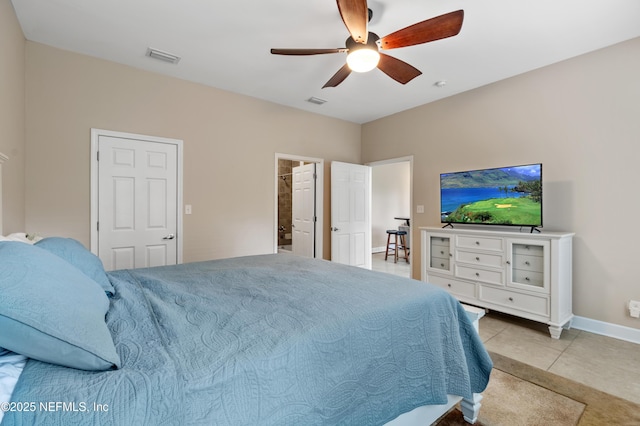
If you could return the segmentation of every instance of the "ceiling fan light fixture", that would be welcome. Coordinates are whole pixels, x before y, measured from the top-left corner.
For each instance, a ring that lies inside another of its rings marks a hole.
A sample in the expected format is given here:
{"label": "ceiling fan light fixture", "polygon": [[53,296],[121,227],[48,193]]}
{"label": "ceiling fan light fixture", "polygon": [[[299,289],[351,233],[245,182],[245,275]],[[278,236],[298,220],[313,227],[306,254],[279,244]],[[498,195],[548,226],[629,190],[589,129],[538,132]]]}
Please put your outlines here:
{"label": "ceiling fan light fixture", "polygon": [[352,71],[357,72],[367,72],[377,67],[380,57],[378,51],[368,48],[362,48],[351,51],[348,55],[346,61]]}

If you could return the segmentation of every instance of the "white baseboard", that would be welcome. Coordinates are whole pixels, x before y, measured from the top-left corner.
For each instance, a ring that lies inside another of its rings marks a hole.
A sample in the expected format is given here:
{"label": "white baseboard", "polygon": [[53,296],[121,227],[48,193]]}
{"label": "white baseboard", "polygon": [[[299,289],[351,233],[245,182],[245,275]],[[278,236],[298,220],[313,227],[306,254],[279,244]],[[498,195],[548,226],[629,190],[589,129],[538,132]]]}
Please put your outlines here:
{"label": "white baseboard", "polygon": [[633,328],[600,321],[584,317],[574,316],[571,326],[577,329],[630,342],[640,344],[640,329]]}
{"label": "white baseboard", "polygon": [[373,247],[372,249],[372,253],[378,253],[385,252],[386,246],[382,246],[380,247]]}

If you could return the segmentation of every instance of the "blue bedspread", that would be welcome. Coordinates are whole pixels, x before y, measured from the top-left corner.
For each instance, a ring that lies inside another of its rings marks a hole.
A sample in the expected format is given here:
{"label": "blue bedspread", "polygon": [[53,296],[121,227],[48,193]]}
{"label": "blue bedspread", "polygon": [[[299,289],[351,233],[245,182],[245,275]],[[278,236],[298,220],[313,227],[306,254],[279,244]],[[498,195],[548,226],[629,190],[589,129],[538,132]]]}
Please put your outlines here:
{"label": "blue bedspread", "polygon": [[[89,372],[29,360],[15,390],[12,400],[39,403],[38,410],[6,414],[2,425],[52,424],[139,425],[380,425],[420,405],[445,403],[447,393],[467,397],[486,388],[492,363],[461,305],[445,291],[421,282],[319,260],[276,254],[153,268],[113,272],[108,275],[117,292],[106,318],[124,367],[115,371]],[[51,410],[43,410],[40,402],[46,402]]]}

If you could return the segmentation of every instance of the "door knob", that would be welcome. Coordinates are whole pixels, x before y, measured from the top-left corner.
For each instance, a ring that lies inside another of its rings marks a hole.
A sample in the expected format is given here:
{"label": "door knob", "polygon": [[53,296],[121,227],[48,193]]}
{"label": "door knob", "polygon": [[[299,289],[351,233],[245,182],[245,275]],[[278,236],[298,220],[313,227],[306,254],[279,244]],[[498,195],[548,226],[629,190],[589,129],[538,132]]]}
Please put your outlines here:
{"label": "door knob", "polygon": [[163,236],[163,240],[171,240],[175,238],[175,235],[172,233],[168,235],[164,237]]}

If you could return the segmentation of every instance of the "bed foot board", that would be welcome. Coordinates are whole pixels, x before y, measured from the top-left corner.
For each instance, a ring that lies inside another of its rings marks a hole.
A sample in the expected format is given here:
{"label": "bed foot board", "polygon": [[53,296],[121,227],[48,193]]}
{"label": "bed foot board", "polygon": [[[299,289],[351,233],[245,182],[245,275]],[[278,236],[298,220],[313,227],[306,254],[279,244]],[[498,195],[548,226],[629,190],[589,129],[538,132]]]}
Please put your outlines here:
{"label": "bed foot board", "polygon": [[480,401],[482,400],[483,396],[477,393],[474,393],[472,399],[467,399],[465,398],[460,401],[460,405],[463,415],[464,420],[469,423],[474,425],[477,420],[478,415],[481,405]]}

